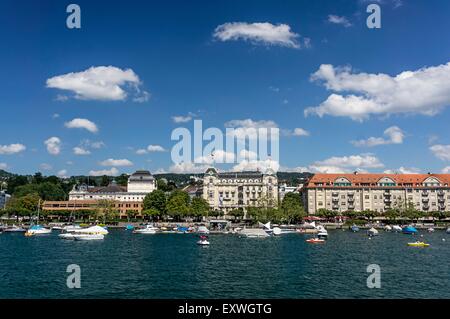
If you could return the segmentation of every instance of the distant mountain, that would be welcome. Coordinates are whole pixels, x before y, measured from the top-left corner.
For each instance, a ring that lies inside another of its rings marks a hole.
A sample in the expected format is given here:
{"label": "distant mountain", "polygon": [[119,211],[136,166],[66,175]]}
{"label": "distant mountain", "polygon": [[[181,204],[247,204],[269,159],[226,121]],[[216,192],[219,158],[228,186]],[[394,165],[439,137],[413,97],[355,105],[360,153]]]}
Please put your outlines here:
{"label": "distant mountain", "polygon": [[1,170],[0,168],[0,178],[7,178],[13,176],[14,176],[14,174],[4,171],[6,170]]}

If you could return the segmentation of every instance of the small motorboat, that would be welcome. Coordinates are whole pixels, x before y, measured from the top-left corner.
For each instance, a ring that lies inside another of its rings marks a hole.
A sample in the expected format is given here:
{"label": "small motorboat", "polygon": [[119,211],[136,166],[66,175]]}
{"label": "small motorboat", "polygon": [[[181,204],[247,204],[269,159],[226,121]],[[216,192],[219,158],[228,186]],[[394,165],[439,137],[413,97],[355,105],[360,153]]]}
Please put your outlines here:
{"label": "small motorboat", "polygon": [[395,226],[392,226],[392,230],[396,232],[401,232],[402,230],[403,229],[399,226],[397,225],[393,225]]}
{"label": "small motorboat", "polygon": [[125,229],[128,230],[134,230],[134,226],[132,225],[126,225]]}
{"label": "small motorboat", "polygon": [[250,229],[243,228],[239,233],[239,234],[248,238],[263,238],[271,236],[263,229],[259,228],[248,228]]}
{"label": "small motorboat", "polygon": [[371,228],[367,231],[368,236],[371,237],[379,235],[379,234],[378,230],[373,227]]}
{"label": "small motorboat", "polygon": [[446,233],[449,234],[450,234],[450,226],[448,229],[447,227]]}
{"label": "small motorboat", "polygon": [[324,239],[316,238],[310,238],[312,239],[307,239],[306,242],[309,243],[316,244],[325,243],[325,240]]}
{"label": "small motorboat", "polygon": [[385,231],[392,231],[393,228],[389,225],[386,225],[384,228]]}
{"label": "small motorboat", "polygon": [[62,239],[70,240],[74,240],[75,238],[73,237],[77,234],[73,233],[61,233],[63,234],[59,234],[58,237]]}
{"label": "small motorboat", "polygon": [[431,227],[426,230],[430,233],[432,233],[436,230],[432,227]]}
{"label": "small motorboat", "polygon": [[407,226],[402,229],[402,233],[405,234],[416,234],[418,232],[417,229],[412,226]]}
{"label": "small motorboat", "polygon": [[151,224],[147,224],[144,228],[135,229],[133,232],[133,233],[138,234],[156,234],[159,230],[159,229]]}
{"label": "small motorboat", "polygon": [[200,236],[200,240],[198,242],[197,240],[197,245],[206,246],[210,245],[210,241],[209,243],[208,238],[207,236]]}
{"label": "small motorboat", "polygon": [[51,229],[43,227],[44,226],[38,225],[34,225],[28,229],[25,233],[25,236],[30,236],[44,234],[49,234],[53,231]]}
{"label": "small motorboat", "polygon": [[408,242],[408,246],[417,247],[428,247],[431,245],[424,242],[418,241],[415,242],[409,243]]}
{"label": "small motorboat", "polygon": [[104,235],[102,234],[74,234],[73,237],[76,241],[87,241],[98,240],[102,240],[104,239]]}
{"label": "small motorboat", "polygon": [[351,229],[352,232],[359,232],[360,228],[358,226],[354,225],[352,225],[350,229]]}
{"label": "small motorboat", "polygon": [[26,232],[26,229],[22,227],[13,225],[14,226],[8,227],[3,229],[4,232]]}

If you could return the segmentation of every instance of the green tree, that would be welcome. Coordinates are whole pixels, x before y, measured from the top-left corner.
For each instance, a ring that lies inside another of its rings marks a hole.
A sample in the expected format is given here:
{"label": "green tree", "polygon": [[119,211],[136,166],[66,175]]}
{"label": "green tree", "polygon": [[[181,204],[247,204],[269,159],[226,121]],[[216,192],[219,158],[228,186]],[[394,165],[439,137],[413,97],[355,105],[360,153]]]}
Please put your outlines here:
{"label": "green tree", "polygon": [[164,191],[158,189],[146,195],[143,202],[143,206],[144,210],[152,209],[156,209],[159,213],[161,216],[165,214],[167,201]]}
{"label": "green tree", "polygon": [[190,197],[185,191],[176,190],[171,193],[168,199],[166,207],[168,214],[177,220],[178,220],[185,216],[189,213],[190,209]]}
{"label": "green tree", "polygon": [[229,212],[228,215],[233,216],[235,220],[240,219],[244,217],[244,212],[242,208],[237,208],[239,209],[234,209]]}
{"label": "green tree", "polygon": [[197,218],[199,218],[203,216],[207,216],[208,213],[210,209],[210,207],[208,203],[205,199],[198,197],[194,197],[192,200],[190,208],[191,214],[193,216]]}
{"label": "green tree", "polygon": [[305,217],[306,215],[303,208],[301,197],[299,193],[287,193],[283,199],[280,210],[282,214],[282,219],[286,221],[288,224],[295,220],[299,220]]}
{"label": "green tree", "polygon": [[144,215],[144,219],[155,220],[155,219],[159,219],[161,216],[161,212],[154,208],[150,208],[143,211],[142,212],[143,217]]}

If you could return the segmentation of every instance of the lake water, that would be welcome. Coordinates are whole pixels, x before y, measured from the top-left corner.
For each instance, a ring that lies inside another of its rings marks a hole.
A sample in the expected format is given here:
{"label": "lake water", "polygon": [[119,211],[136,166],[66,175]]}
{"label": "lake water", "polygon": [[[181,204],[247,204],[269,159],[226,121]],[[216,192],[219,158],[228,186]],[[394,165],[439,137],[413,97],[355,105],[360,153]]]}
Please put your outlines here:
{"label": "lake water", "polygon": [[[137,235],[125,230],[111,230],[104,241],[84,242],[62,240],[57,237],[57,233],[27,238],[22,234],[0,233],[0,298],[450,298],[450,236],[441,230],[431,234],[422,232],[424,237],[391,233],[380,232],[380,236],[369,240],[364,232],[355,233],[339,230],[330,230],[327,244],[315,245],[305,243],[306,235],[295,234],[261,239],[240,238],[234,235],[210,235],[210,247],[200,247],[196,245],[197,236],[177,234]],[[69,289],[66,285],[67,275],[66,270],[69,263],[81,266],[81,289]],[[366,271],[368,264],[378,264],[381,268],[381,289],[367,289],[366,280],[369,275]],[[432,245],[427,248],[408,247],[407,242],[415,241],[419,237]]]}

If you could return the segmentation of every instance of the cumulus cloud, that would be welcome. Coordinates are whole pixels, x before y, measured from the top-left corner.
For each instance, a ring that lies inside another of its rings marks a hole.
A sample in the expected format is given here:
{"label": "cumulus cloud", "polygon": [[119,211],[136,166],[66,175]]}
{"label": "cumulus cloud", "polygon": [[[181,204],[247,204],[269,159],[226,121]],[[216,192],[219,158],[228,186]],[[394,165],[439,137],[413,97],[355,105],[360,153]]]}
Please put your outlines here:
{"label": "cumulus cloud", "polygon": [[194,162],[197,163],[211,164],[216,163],[227,163],[234,162],[235,160],[235,154],[231,152],[227,152],[223,150],[215,150],[211,156],[203,156],[195,159]]}
{"label": "cumulus cloud", "polygon": [[321,81],[327,89],[337,92],[353,92],[353,94],[344,95],[333,93],[318,106],[305,108],[305,116],[314,115],[321,117],[325,115],[350,117],[351,119],[361,121],[368,118],[372,115],[386,115],[402,113],[421,114],[431,116],[436,114],[450,104],[450,63],[425,68],[413,71],[405,71],[395,76],[385,74],[353,73],[350,67],[335,67],[329,64],[323,64],[311,77],[311,81]]}
{"label": "cumulus cloud", "polygon": [[385,170],[384,173],[389,174],[420,174],[421,172],[422,171],[418,168],[413,167],[409,168],[401,166],[401,167],[395,170]]}
{"label": "cumulus cloud", "polygon": [[271,45],[275,45],[293,48],[300,48],[301,44],[298,40],[301,36],[291,31],[290,25],[282,24],[274,25],[268,22],[262,23],[231,22],[233,23],[227,23],[217,26],[213,35],[218,40],[223,41],[240,40],[249,41],[255,44]]}
{"label": "cumulus cloud", "polygon": [[169,172],[172,173],[179,173],[177,174],[186,173],[204,173],[208,167],[211,167],[209,165],[201,164],[195,164],[191,162],[184,162],[180,163],[177,163],[173,165],[169,168]]}
{"label": "cumulus cloud", "polygon": [[109,158],[109,159],[102,161],[99,164],[102,166],[112,166],[116,167],[125,166],[132,166],[133,164],[130,160],[126,159],[115,159]]}
{"label": "cumulus cloud", "polygon": [[383,134],[388,138],[378,137],[369,137],[368,139],[355,141],[351,141],[352,144],[358,147],[371,147],[380,145],[395,144],[402,144],[405,134],[398,126],[393,126],[386,129]]}
{"label": "cumulus cloud", "polygon": [[91,153],[90,151],[82,147],[74,147],[73,149],[73,153],[76,155],[90,155]]}
{"label": "cumulus cloud", "polygon": [[234,166],[233,165],[232,171],[258,171],[265,172],[269,169],[273,170],[274,172],[278,171],[280,166],[278,161],[276,161],[271,159],[267,159],[265,160],[244,160]]}
{"label": "cumulus cloud", "polygon": [[89,171],[89,175],[92,176],[101,176],[105,175],[110,176],[117,176],[119,173],[118,169],[114,167],[110,168],[112,169],[106,170],[108,169],[102,170],[93,170]]}
{"label": "cumulus cloud", "polygon": [[441,172],[445,174],[449,174],[450,172],[450,166],[445,166],[447,167],[443,168]]}
{"label": "cumulus cloud", "polygon": [[[251,119],[245,119],[243,120],[233,120],[229,121],[224,124],[226,128],[234,128],[230,131],[227,131],[227,135],[235,137],[238,139],[258,139],[258,129],[278,129],[278,125],[272,120],[267,120],[255,121]],[[270,131],[267,131],[267,138],[270,138]]]}
{"label": "cumulus cloud", "polygon": [[296,128],[292,131],[287,131],[287,135],[296,136],[310,136],[310,132],[302,128]]}
{"label": "cumulus cloud", "polygon": [[46,146],[48,153],[52,155],[57,155],[60,153],[61,149],[61,140],[57,137],[51,137],[45,141],[44,142],[44,143]]}
{"label": "cumulus cloud", "polygon": [[0,155],[10,155],[18,153],[25,151],[26,147],[25,145],[16,143],[17,144],[1,145],[0,146]]}
{"label": "cumulus cloud", "polygon": [[73,92],[76,99],[85,100],[91,100],[118,101],[125,100],[130,92],[134,95],[133,100],[137,102],[145,102],[149,97],[149,93],[140,89],[142,84],[139,78],[132,69],[122,69],[112,66],[96,66],[80,72],[73,72],[57,76],[47,79],[46,84],[48,88],[54,88]]}
{"label": "cumulus cloud", "polygon": [[356,171],[361,172],[365,172],[369,169],[374,168],[381,168],[385,166],[378,158],[371,154],[361,154],[359,155],[354,155],[338,157],[337,156],[331,157],[322,161],[317,161],[313,163],[307,167],[298,167],[297,169],[303,172],[306,171],[316,173],[348,173]]}
{"label": "cumulus cloud", "polygon": [[147,151],[150,152],[162,152],[166,151],[162,146],[158,145],[150,145],[147,147]]}
{"label": "cumulus cloud", "polygon": [[63,170],[59,170],[57,173],[57,176],[61,178],[67,178],[67,170],[65,169],[61,169]]}
{"label": "cumulus cloud", "polygon": [[96,133],[98,132],[98,128],[96,124],[93,122],[87,119],[77,118],[65,123],[65,127],[70,128],[74,128],[85,129],[89,131],[89,132]]}
{"label": "cumulus cloud", "polygon": [[332,14],[328,15],[328,22],[335,24],[343,25],[344,27],[348,27],[352,26],[352,25],[348,19],[344,16],[330,15]]}
{"label": "cumulus cloud", "polygon": [[450,145],[445,145],[437,144],[432,146],[431,145],[430,149],[435,156],[440,159],[444,161],[450,161]]}

